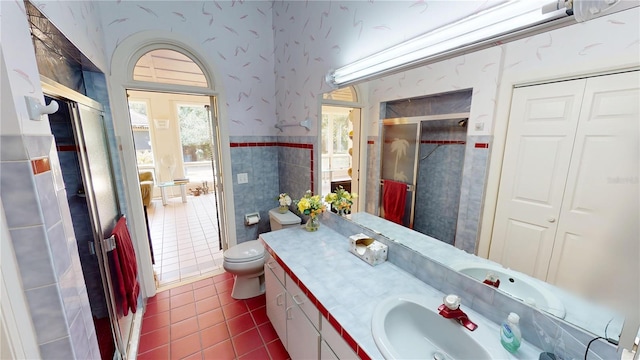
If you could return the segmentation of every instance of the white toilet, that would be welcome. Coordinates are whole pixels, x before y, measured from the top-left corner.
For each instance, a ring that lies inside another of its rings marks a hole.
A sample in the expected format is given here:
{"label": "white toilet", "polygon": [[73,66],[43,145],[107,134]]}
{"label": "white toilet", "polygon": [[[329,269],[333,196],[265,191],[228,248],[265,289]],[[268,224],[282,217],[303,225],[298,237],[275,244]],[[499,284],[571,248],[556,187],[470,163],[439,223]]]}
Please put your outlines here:
{"label": "white toilet", "polygon": [[[234,274],[235,280],[231,296],[236,299],[248,299],[263,294],[265,290],[264,283],[264,272],[265,250],[262,244],[259,240],[252,240],[233,246],[223,253],[223,268],[228,272]],[[278,212],[278,207],[269,211],[270,224],[272,231],[283,229],[288,227],[297,226],[301,223],[301,219],[290,211],[283,214]]]}

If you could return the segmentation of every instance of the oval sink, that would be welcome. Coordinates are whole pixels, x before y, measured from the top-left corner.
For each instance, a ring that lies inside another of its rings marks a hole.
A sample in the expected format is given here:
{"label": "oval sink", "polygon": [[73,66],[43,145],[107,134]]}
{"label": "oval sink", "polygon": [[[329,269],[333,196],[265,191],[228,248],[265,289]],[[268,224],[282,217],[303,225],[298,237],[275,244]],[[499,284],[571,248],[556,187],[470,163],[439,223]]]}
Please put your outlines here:
{"label": "oval sink", "polygon": [[[444,318],[438,314],[438,306],[442,303],[442,299],[426,295],[402,295],[387,298],[381,301],[374,311],[372,322],[372,331],[375,342],[385,359],[436,359],[440,360],[461,359],[480,359],[503,358],[509,357],[501,346],[496,328],[494,333],[480,323],[478,329],[472,332],[465,328],[454,320]],[[473,319],[470,314],[471,321],[477,322],[477,319]]]}
{"label": "oval sink", "polygon": [[498,289],[503,292],[528,304],[555,316],[561,319],[565,318],[565,308],[561,300],[550,291],[543,287],[537,284],[535,280],[531,279],[520,273],[491,264],[475,263],[459,263],[451,265],[452,269],[467,275],[481,282],[485,280],[488,272],[492,273],[499,278],[500,282]]}

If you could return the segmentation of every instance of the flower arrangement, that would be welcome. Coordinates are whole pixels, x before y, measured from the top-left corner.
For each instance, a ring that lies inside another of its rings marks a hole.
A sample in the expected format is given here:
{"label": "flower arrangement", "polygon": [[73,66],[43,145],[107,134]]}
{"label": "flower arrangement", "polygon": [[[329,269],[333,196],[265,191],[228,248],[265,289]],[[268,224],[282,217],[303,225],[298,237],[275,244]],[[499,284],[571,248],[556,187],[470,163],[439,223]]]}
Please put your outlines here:
{"label": "flower arrangement", "polygon": [[279,201],[279,205],[282,206],[288,206],[292,204],[292,200],[290,196],[286,193],[281,193],[277,199]]}
{"label": "flower arrangement", "polygon": [[311,190],[307,190],[302,198],[296,201],[298,209],[302,214],[307,215],[313,218],[319,215],[325,211],[326,207],[322,202],[320,195],[313,195]]}
{"label": "flower arrangement", "polygon": [[351,193],[343,188],[342,186],[339,186],[334,192],[330,193],[325,196],[325,201],[331,205],[339,214],[350,212],[353,202],[357,197],[357,193]]}
{"label": "flower arrangement", "polygon": [[317,231],[319,227],[319,221],[317,217],[325,211],[326,207],[323,203],[320,195],[313,195],[311,190],[307,190],[302,198],[296,201],[297,207],[301,214],[308,215],[309,219],[305,225],[305,229],[308,231]]}
{"label": "flower arrangement", "polygon": [[279,201],[279,207],[278,211],[283,214],[288,212],[288,206],[291,205],[292,201],[291,197],[286,193],[282,193],[275,199]]}

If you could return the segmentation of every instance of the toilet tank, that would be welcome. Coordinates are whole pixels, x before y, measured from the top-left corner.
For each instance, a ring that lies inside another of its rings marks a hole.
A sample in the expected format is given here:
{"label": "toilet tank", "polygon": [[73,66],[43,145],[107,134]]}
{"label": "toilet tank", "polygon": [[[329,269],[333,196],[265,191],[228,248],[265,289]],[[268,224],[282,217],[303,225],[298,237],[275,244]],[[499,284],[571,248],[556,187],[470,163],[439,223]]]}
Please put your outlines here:
{"label": "toilet tank", "polygon": [[269,211],[269,215],[270,221],[271,231],[274,231],[290,227],[297,226],[301,223],[301,219],[290,211],[283,214],[279,212],[278,208],[274,208]]}

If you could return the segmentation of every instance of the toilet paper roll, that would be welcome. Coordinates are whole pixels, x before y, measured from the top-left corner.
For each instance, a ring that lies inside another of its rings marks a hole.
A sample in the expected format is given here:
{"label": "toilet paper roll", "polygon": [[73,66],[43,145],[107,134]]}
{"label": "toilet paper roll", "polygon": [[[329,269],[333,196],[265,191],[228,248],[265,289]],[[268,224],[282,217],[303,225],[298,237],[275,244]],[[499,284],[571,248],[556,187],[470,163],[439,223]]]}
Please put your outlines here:
{"label": "toilet paper roll", "polygon": [[260,219],[259,220],[259,216],[255,215],[251,215],[246,217],[246,225],[254,225],[258,223]]}

